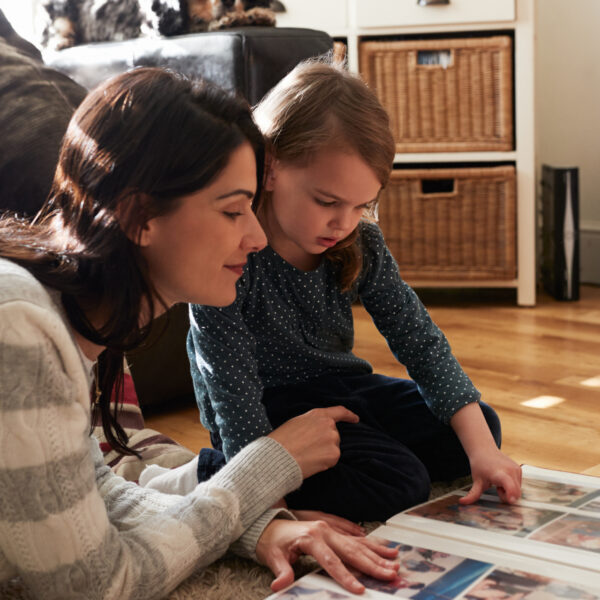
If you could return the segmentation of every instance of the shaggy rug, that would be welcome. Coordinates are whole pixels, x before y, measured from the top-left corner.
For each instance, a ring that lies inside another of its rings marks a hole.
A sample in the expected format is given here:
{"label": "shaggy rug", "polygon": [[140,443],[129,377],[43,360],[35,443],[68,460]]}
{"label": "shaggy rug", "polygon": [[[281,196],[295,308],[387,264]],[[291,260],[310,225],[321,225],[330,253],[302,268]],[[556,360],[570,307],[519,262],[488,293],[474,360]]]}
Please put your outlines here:
{"label": "shaggy rug", "polygon": [[[177,587],[172,593],[167,596],[167,600],[262,600],[271,594],[270,586],[273,576],[268,569],[248,560],[233,556],[226,556],[203,571],[194,574]],[[14,580],[3,586],[0,585],[0,597],[4,600],[26,600],[29,596],[18,580]],[[432,487],[430,499],[443,495],[454,489],[465,486],[470,482],[470,478],[462,478],[449,483],[435,483]],[[306,574],[316,568],[316,562],[308,557],[302,557],[294,566],[296,578]],[[383,523],[364,523],[366,530],[371,531]]]}
{"label": "shaggy rug", "polygon": [[[168,596],[168,600],[260,600],[265,598],[271,593],[270,584],[273,578],[272,574],[268,569],[248,560],[235,557],[226,557],[216,562],[205,570],[193,575],[184,582]],[[434,483],[431,490],[430,499],[438,497],[470,483],[470,476],[447,483]],[[317,565],[313,559],[303,556],[294,567],[297,578],[315,569]],[[383,524],[375,522],[363,524],[368,532]]]}

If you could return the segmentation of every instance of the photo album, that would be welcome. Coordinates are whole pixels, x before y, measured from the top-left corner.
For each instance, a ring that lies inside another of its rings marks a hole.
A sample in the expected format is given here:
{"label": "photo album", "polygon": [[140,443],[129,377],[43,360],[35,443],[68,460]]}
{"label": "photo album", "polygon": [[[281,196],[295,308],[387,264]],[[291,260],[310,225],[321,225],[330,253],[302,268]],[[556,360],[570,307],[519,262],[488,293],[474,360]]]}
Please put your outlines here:
{"label": "photo album", "polygon": [[286,600],[296,598],[319,600],[370,598],[384,600],[390,596],[426,600],[549,600],[557,598],[576,600],[600,600],[600,478],[527,466],[523,466],[522,498],[513,506],[501,502],[494,489],[487,490],[475,504],[460,505],[458,500],[468,492],[468,486],[397,514],[370,534],[399,549],[396,560],[400,566],[396,579],[387,582],[356,574],[367,589],[361,597],[353,595],[334,582],[322,569],[299,579],[287,589],[270,596],[270,600]]}

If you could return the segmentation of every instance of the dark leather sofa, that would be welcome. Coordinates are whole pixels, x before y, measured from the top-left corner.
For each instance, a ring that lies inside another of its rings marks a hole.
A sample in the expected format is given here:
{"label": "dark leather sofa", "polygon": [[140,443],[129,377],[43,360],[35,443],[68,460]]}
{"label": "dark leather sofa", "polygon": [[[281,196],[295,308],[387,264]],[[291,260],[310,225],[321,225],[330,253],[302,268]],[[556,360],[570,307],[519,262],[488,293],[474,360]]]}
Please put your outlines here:
{"label": "dark leather sofa", "polygon": [[[64,130],[72,112],[86,90],[111,76],[137,66],[156,66],[170,68],[194,77],[203,77],[242,95],[253,105],[278,81],[301,60],[330,51],[334,43],[326,33],[307,29],[266,28],[255,27],[158,39],[142,38],[124,41],[82,45],[58,52],[43,54],[44,66],[38,56],[26,56],[15,44],[14,30],[9,41],[2,34],[3,15],[0,10],[0,51],[3,44],[10,46],[11,55],[20,54],[23,61],[37,61],[38,68],[27,63],[29,78],[42,77],[47,95],[35,107],[35,113],[41,121],[47,116],[54,133],[50,140],[44,139],[44,156],[50,154],[55,162],[60,141],[60,131]],[[148,345],[128,356],[137,393],[144,412],[170,406],[174,403],[193,399],[193,391],[185,345],[188,326],[187,307],[179,304],[155,321]],[[31,214],[41,205],[50,186],[52,173],[45,169],[35,187],[35,192],[27,191],[27,207],[21,212]],[[71,92],[72,101],[61,106],[60,115],[43,113],[43,103],[55,101],[60,92],[51,80],[56,79]],[[19,88],[9,81],[0,91],[0,111],[8,90],[16,102],[15,110],[22,112],[31,81],[21,81],[22,101],[18,101]],[[0,153],[0,174],[14,172],[11,165],[4,164]],[[19,207],[3,205],[2,179],[0,179],[0,207],[19,211]],[[41,141],[48,124],[40,121],[36,126]],[[33,173],[42,156],[32,156],[29,172]],[[11,189],[11,198],[19,198],[19,190]],[[12,30],[4,18],[5,30]],[[30,175],[25,183],[32,187]]]}
{"label": "dark leather sofa", "polygon": [[248,27],[233,30],[187,35],[161,39],[141,38],[119,42],[99,43],[79,46],[57,52],[43,55],[47,64],[66,74],[88,89],[111,76],[137,66],[158,66],[172,69],[190,76],[206,78],[226,89],[240,93],[252,104],[258,102],[264,94],[300,61],[306,58],[327,52],[333,48],[333,42],[327,33],[308,29],[292,28]]}

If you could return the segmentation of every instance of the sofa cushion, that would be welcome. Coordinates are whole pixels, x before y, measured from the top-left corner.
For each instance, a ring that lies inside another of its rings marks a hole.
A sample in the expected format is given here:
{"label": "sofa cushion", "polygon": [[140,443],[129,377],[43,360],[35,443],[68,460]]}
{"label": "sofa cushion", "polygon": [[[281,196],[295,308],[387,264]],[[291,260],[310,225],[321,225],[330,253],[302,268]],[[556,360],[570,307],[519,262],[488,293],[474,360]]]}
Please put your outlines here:
{"label": "sofa cushion", "polygon": [[37,212],[48,194],[54,174],[61,141],[72,113],[86,94],[86,90],[67,76],[45,66],[38,51],[30,44],[18,36],[0,10],[0,124],[1,137],[0,150],[0,210],[7,210],[30,215]]}

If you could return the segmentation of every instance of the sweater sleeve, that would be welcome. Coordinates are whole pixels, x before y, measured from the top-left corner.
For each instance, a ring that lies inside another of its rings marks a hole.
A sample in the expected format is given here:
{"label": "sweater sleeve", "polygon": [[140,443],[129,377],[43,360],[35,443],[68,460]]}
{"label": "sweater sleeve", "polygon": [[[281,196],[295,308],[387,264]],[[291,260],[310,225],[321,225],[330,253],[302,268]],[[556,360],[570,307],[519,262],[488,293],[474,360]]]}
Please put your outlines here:
{"label": "sweater sleeve", "polygon": [[203,424],[211,431],[218,430],[223,444],[223,452],[228,460],[254,439],[270,432],[272,428],[262,403],[263,385],[258,370],[255,339],[244,321],[241,309],[242,294],[230,307],[222,308],[195,305],[190,308],[190,332],[188,338],[188,353],[195,392]]}
{"label": "sweater sleeve", "polygon": [[107,599],[147,599],[163,597],[193,571],[214,561],[248,528],[252,526],[275,501],[302,483],[300,468],[283,447],[270,438],[259,438],[211,479],[186,496],[172,496],[145,489],[114,475],[104,464],[97,442],[89,436],[89,389],[78,352],[58,314],[26,301],[0,304],[0,551],[2,576],[20,576],[36,597],[65,600],[70,598]]}
{"label": "sweater sleeve", "polygon": [[360,228],[365,264],[359,283],[359,297],[380,332],[384,337],[397,360],[405,365],[411,378],[417,383],[419,390],[428,406],[441,421],[448,423],[455,412],[467,404],[479,400],[480,395],[454,356],[446,337],[435,324],[413,289],[402,280],[396,263],[385,243],[380,229],[375,224],[365,224]]}

